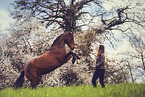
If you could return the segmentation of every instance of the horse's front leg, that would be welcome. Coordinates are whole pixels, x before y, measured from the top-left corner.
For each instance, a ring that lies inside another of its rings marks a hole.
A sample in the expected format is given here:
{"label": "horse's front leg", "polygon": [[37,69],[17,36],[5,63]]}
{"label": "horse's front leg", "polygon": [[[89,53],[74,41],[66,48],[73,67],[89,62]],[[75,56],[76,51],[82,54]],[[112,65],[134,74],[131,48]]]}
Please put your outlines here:
{"label": "horse's front leg", "polygon": [[72,55],[78,59],[80,59],[80,58],[76,53],[72,53],[74,54]]}
{"label": "horse's front leg", "polygon": [[72,55],[73,59],[72,62],[74,65],[74,63],[77,57],[77,59],[80,59],[76,54],[71,51],[70,52],[66,54],[64,58],[65,62],[67,62],[71,57]]}
{"label": "horse's front leg", "polygon": [[74,65],[76,58],[79,59],[80,59],[78,55],[77,54],[72,52],[73,59],[72,62]]}
{"label": "horse's front leg", "polygon": [[71,57],[73,53],[71,50],[70,52],[68,52],[63,58],[65,64]]}

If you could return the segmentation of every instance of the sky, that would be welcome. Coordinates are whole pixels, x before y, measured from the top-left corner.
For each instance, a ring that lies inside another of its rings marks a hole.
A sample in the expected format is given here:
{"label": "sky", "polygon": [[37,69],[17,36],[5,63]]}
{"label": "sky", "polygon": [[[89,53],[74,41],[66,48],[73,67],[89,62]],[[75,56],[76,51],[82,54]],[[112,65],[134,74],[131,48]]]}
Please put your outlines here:
{"label": "sky", "polygon": [[8,27],[9,23],[15,21],[10,17],[9,10],[12,10],[12,6],[10,6],[10,2],[11,3],[15,0],[0,0],[0,28],[4,29],[4,28]]}

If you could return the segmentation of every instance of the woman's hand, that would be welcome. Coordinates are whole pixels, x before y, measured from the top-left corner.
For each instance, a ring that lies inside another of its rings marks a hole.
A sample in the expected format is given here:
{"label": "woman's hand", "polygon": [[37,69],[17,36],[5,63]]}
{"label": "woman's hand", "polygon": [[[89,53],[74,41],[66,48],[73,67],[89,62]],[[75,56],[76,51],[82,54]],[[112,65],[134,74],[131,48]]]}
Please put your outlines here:
{"label": "woman's hand", "polygon": [[94,68],[97,66],[95,65],[91,66]]}

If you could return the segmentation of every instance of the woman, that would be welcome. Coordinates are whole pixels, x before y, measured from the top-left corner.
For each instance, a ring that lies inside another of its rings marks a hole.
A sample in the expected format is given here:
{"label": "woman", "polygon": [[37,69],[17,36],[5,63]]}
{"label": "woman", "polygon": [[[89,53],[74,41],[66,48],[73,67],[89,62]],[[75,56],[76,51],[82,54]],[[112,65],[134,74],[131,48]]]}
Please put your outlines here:
{"label": "woman", "polygon": [[104,54],[105,50],[104,45],[99,45],[97,54],[96,65],[92,66],[95,67],[96,67],[96,69],[93,76],[92,81],[93,86],[96,87],[96,80],[99,78],[101,86],[103,87],[101,88],[105,88],[104,81],[105,67],[105,55]]}

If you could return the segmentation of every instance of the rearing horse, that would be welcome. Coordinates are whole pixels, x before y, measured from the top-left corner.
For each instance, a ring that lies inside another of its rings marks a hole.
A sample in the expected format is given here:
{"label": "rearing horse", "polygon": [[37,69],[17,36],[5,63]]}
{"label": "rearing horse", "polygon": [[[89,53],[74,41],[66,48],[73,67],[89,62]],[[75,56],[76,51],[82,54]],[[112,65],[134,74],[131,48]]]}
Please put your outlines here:
{"label": "rearing horse", "polygon": [[23,86],[24,80],[24,75],[30,80],[32,88],[36,88],[36,87],[39,83],[41,81],[42,75],[50,72],[54,70],[62,65],[68,61],[71,57],[72,55],[73,57],[73,58],[72,62],[74,63],[76,58],[79,59],[79,58],[76,54],[71,51],[67,53],[66,54],[65,44],[67,44],[71,50],[73,50],[75,46],[74,43],[74,38],[72,33],[67,33],[60,35],[53,43],[52,45],[45,53],[38,57],[32,60],[28,63],[24,69],[24,71],[22,71],[19,77],[16,81],[14,85],[15,89],[20,88]]}

